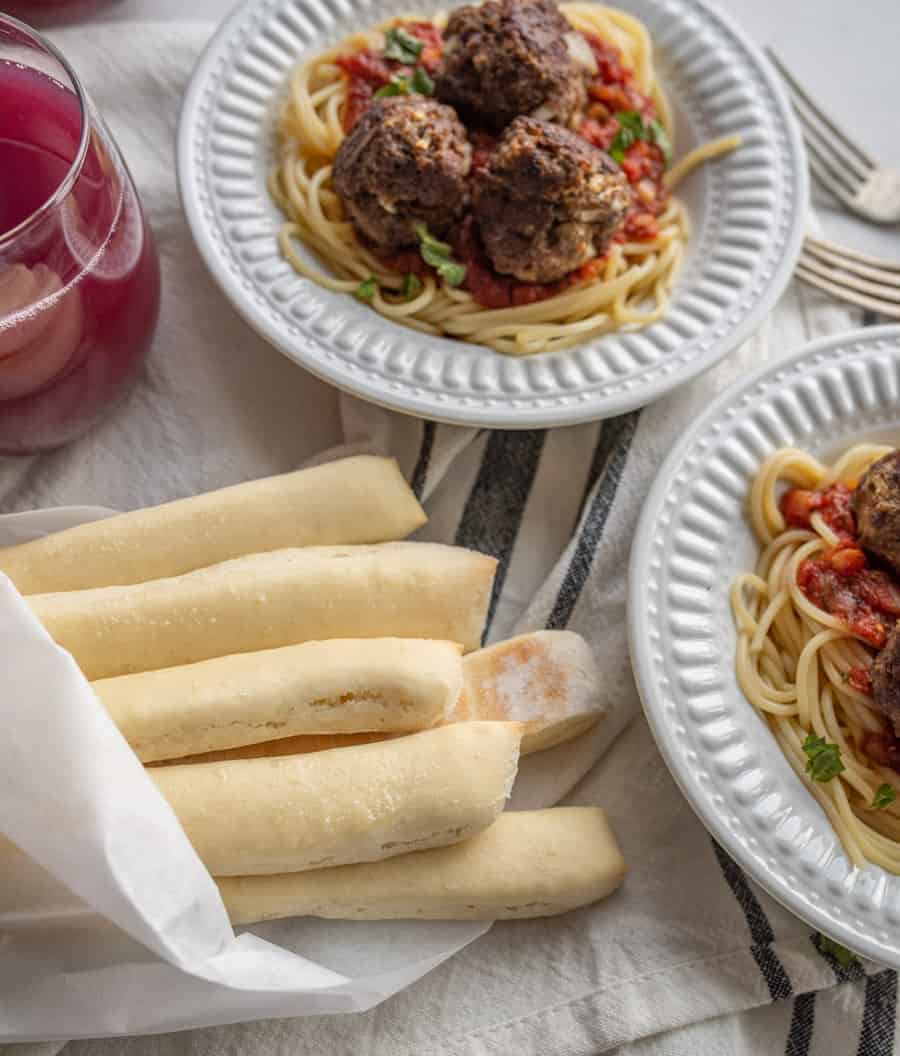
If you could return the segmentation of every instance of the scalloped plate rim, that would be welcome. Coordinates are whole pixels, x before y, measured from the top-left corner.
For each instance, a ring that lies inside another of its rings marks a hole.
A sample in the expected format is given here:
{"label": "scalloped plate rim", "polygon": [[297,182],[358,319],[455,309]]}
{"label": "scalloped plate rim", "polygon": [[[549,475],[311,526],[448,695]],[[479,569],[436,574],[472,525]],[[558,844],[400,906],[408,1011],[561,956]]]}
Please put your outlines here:
{"label": "scalloped plate rim", "polygon": [[[729,407],[767,378],[821,353],[861,343],[870,344],[885,340],[900,344],[900,324],[887,324],[857,329],[814,339],[784,357],[771,361],[740,377],[717,397],[681,437],[662,464],[653,481],[642,508],[629,562],[626,624],[630,658],[642,708],[656,744],[675,783],[708,832],[770,896],[801,919],[864,956],[895,969],[900,969],[900,949],[891,949],[829,913],[826,906],[817,906],[792,889],[781,872],[774,873],[737,835],[693,777],[683,747],[669,727],[664,705],[654,681],[652,660],[647,651],[648,631],[652,622],[640,595],[645,592],[648,565],[654,546],[654,522],[663,507],[673,479],[692,445]],[[880,875],[892,877],[877,867],[869,867]],[[895,418],[900,430],[900,405]],[[741,694],[735,680],[733,692]],[[660,623],[666,606],[661,605]]]}

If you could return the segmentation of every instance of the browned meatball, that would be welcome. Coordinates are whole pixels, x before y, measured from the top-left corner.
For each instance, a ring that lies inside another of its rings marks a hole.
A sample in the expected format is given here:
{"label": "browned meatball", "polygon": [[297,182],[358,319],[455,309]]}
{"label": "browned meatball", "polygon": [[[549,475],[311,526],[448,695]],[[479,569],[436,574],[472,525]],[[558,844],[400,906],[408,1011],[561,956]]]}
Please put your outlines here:
{"label": "browned meatball", "polygon": [[874,702],[876,706],[894,725],[895,730],[900,731],[900,623],[891,632],[884,647],[877,655],[871,670]]}
{"label": "browned meatball", "polygon": [[862,477],[854,494],[853,506],[857,521],[858,536],[863,547],[890,565],[896,573],[900,573],[900,450],[890,453],[874,463]]}
{"label": "browned meatball", "polygon": [[336,153],[333,166],[333,185],[358,233],[379,249],[394,250],[416,243],[415,224],[424,222],[433,233],[442,234],[461,215],[467,203],[471,149],[465,129],[451,108],[422,96],[378,98],[356,122]]}
{"label": "browned meatball", "polygon": [[583,73],[570,56],[565,37],[574,30],[551,0],[488,0],[481,6],[463,6],[452,13],[444,31],[444,49],[436,80],[436,96],[461,110],[470,121],[500,130],[517,116],[529,114],[570,125],[576,121],[587,99]]}
{"label": "browned meatball", "polygon": [[600,253],[625,217],[631,200],[627,181],[610,157],[577,135],[548,122],[520,117],[509,127],[486,167],[477,174],[474,189],[474,211],[486,252],[497,271],[525,282],[547,283],[556,281]]}

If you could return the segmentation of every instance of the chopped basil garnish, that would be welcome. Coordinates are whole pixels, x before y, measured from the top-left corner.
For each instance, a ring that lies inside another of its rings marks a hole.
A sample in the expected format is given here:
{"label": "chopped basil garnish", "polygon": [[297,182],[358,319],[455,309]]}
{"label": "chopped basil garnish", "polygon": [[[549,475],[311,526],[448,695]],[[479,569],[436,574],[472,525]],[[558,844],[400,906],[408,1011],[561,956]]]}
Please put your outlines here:
{"label": "chopped basil garnish", "polygon": [[418,66],[414,71],[410,83],[410,87],[413,92],[427,96],[433,95],[435,86],[433,81],[425,70]]}
{"label": "chopped basil garnish", "polygon": [[417,274],[410,272],[405,275],[402,291],[404,298],[408,301],[412,300],[422,292],[423,284],[421,280]]}
{"label": "chopped basil garnish", "polygon": [[366,280],[361,283],[354,292],[355,297],[360,300],[370,302],[373,298],[377,290],[377,283],[374,276],[369,276]]}
{"label": "chopped basil garnish", "polygon": [[419,241],[420,254],[425,262],[436,269],[440,277],[444,279],[450,286],[458,286],[464,281],[466,273],[465,266],[453,260],[452,255],[452,249],[450,245],[440,241],[430,234],[426,225],[417,223],[415,230]]}
{"label": "chopped basil garnish", "polygon": [[637,140],[647,138],[645,127],[640,114],[635,111],[617,111],[614,116],[620,128],[610,147],[610,155],[616,162],[621,164],[626,150]]}
{"label": "chopped basil garnish", "polygon": [[388,83],[376,90],[374,94],[377,98],[409,94],[409,81],[404,75],[395,74]]}
{"label": "chopped basil garnish", "polygon": [[828,782],[845,770],[838,745],[827,743],[824,738],[809,733],[802,746],[803,751],[808,756],[806,771],[816,782]]}
{"label": "chopped basil garnish", "polygon": [[648,125],[652,141],[662,152],[666,166],[670,165],[672,158],[672,151],[671,142],[665,129],[657,119],[653,119]]}
{"label": "chopped basil garnish", "polygon": [[897,798],[895,789],[889,783],[882,783],[876,791],[871,805],[873,809],[882,810],[894,802]]}
{"label": "chopped basil garnish", "polygon": [[820,932],[818,945],[819,949],[824,953],[830,954],[842,968],[847,968],[857,962],[857,957],[853,952]]}
{"label": "chopped basil garnish", "polygon": [[395,27],[388,30],[386,34],[386,44],[383,52],[384,58],[397,61],[410,66],[415,63],[424,46],[424,43],[401,27]]}
{"label": "chopped basil garnish", "polygon": [[434,83],[424,70],[417,68],[410,78],[402,74],[394,74],[389,83],[381,87],[374,93],[376,97],[386,97],[411,94],[432,95],[434,91]]}
{"label": "chopped basil garnish", "polygon": [[624,159],[625,152],[637,141],[641,140],[654,143],[661,151],[666,165],[670,165],[672,153],[671,143],[665,129],[656,118],[646,123],[637,111],[618,111],[614,116],[619,125],[619,130],[610,147],[609,154],[620,165]]}

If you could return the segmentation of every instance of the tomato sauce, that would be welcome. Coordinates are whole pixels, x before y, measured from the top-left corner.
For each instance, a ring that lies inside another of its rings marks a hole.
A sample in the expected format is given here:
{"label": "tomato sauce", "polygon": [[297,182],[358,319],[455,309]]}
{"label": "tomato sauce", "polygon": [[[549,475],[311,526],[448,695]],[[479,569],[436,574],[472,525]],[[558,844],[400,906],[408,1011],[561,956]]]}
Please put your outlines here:
{"label": "tomato sauce", "polygon": [[[593,53],[598,70],[588,88],[589,102],[584,120],[578,130],[583,137],[600,149],[609,151],[619,132],[619,124],[614,115],[621,111],[636,111],[646,122],[657,119],[655,102],[635,86],[633,73],[623,65],[620,50],[594,35],[583,33]],[[663,152],[658,145],[639,139],[625,150],[620,166],[631,187],[632,204],[623,226],[613,237],[613,241],[651,241],[659,235],[658,218],[668,203],[670,194],[663,181],[666,164]]]}
{"label": "tomato sauce", "polygon": [[[804,595],[815,605],[843,622],[853,634],[876,648],[883,647],[892,628],[900,615],[900,585],[885,571],[872,567],[866,554],[858,543],[852,505],[852,490],[843,484],[835,484],[824,490],[789,489],[780,500],[781,511],[788,527],[810,529],[812,515],[816,512],[840,540],[836,546],[801,562],[797,571],[797,583]],[[853,670],[850,684],[864,692],[872,692],[868,672]]]}
{"label": "tomato sauce", "polygon": [[787,491],[781,499],[781,511],[789,527],[808,529],[812,528],[811,517],[813,513],[819,513],[823,521],[840,539],[850,542],[856,540],[856,527],[852,509],[853,490],[843,484],[837,483],[822,491],[814,491],[796,488]]}
{"label": "tomato sauce", "polygon": [[863,666],[858,666],[850,669],[848,673],[847,682],[851,688],[861,693],[872,696],[873,690],[873,685],[871,669]]}
{"label": "tomato sauce", "polygon": [[416,67],[422,67],[429,75],[435,72],[440,60],[443,44],[440,30],[430,22],[407,22],[401,28],[425,44],[413,66],[387,59],[373,49],[363,49],[355,53],[336,57],[335,62],[348,78],[348,97],[342,121],[344,131],[348,132],[359,118],[369,107],[376,91],[388,84],[394,75],[410,76]]}
{"label": "tomato sauce", "polygon": [[868,733],[863,736],[860,750],[877,764],[900,771],[900,742],[889,729],[882,733]]}

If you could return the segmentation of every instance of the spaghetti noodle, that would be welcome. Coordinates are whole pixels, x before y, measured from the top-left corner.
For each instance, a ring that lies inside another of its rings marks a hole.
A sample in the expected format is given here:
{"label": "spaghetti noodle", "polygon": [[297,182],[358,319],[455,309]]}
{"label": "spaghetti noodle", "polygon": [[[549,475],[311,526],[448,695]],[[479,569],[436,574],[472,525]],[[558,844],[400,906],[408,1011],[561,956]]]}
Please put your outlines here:
{"label": "spaghetti noodle", "polygon": [[[451,286],[431,272],[410,288],[403,273],[397,271],[359,241],[331,184],[332,162],[344,135],[349,97],[348,78],[337,61],[352,53],[383,47],[385,30],[411,22],[410,16],[390,19],[372,31],[352,35],[333,48],[297,65],[291,76],[289,97],[278,122],[281,155],[270,176],[269,191],[287,219],[277,236],[282,253],[296,272],[328,289],[356,294],[365,283],[371,307],[387,318],[426,333],[449,336],[485,345],[499,352],[518,355],[561,349],[619,328],[645,326],[663,317],[690,231],[684,204],[667,192],[696,165],[733,150],[740,142],[735,136],[704,145],[680,160],[664,177],[664,203],[644,239],[629,233],[612,242],[606,256],[564,280],[552,295],[507,307],[485,307],[468,289]],[[576,31],[601,39],[615,49],[635,88],[651,100],[661,126],[672,137],[670,109],[655,71],[649,34],[640,21],[618,10],[591,4],[562,4],[561,10]],[[329,271],[309,263],[296,244],[297,239],[316,254]],[[441,29],[447,20],[438,16],[433,25]]]}
{"label": "spaghetti noodle", "polygon": [[[894,449],[868,444],[852,447],[830,467],[796,449],[780,449],[766,460],[753,481],[750,499],[751,524],[762,549],[754,572],[739,575],[732,584],[730,597],[737,633],[736,676],[746,697],[766,722],[788,760],[821,805],[852,862],[859,868],[870,862],[900,875],[900,774],[872,757],[871,745],[893,740],[893,731],[874,704],[867,685],[875,651],[870,642],[880,640],[869,625],[837,616],[810,600],[807,573],[851,545],[834,518],[817,509],[808,516],[809,529],[788,525],[779,502],[785,482],[827,497],[830,491],[847,497],[869,465]],[[827,751],[830,766],[817,774],[816,756]]]}

